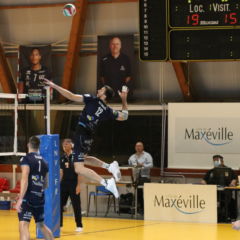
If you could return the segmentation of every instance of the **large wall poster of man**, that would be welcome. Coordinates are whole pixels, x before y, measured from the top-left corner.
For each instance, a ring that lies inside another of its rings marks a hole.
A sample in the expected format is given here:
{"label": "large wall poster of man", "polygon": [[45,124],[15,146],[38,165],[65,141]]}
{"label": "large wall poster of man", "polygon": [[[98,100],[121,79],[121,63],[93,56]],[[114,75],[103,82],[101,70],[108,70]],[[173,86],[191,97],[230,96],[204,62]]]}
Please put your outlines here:
{"label": "large wall poster of man", "polygon": [[19,49],[20,56],[19,61],[19,78],[18,87],[19,93],[27,93],[27,103],[44,103],[44,95],[45,95],[43,79],[46,78],[52,80],[51,71],[52,68],[51,63],[51,46],[43,46],[39,47],[35,46],[20,46]]}
{"label": "large wall poster of man", "polygon": [[112,87],[115,93],[114,101],[120,101],[117,91],[119,90],[121,91],[123,85],[127,85],[130,91],[128,96],[132,96],[134,73],[133,75],[134,51],[134,35],[115,35],[113,36],[98,36],[98,51],[97,78],[98,76],[97,85],[97,89],[98,89],[105,85]]}

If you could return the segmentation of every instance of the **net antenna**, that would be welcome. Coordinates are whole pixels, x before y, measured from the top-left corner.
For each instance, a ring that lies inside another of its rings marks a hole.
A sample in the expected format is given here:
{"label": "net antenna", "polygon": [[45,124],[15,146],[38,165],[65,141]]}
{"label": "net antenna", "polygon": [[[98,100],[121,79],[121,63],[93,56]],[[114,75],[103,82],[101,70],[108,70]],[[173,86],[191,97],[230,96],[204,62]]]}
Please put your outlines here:
{"label": "net antenna", "polygon": [[[14,125],[13,144],[13,151],[9,152],[0,152],[0,156],[23,156],[27,154],[24,152],[18,152],[18,111],[19,107],[18,100],[20,99],[24,99],[26,98],[26,94],[16,94],[0,93],[0,99],[3,99],[7,102],[4,104],[0,104],[0,110],[13,110],[14,112]],[[8,103],[9,100],[13,100],[14,102],[14,104]]]}

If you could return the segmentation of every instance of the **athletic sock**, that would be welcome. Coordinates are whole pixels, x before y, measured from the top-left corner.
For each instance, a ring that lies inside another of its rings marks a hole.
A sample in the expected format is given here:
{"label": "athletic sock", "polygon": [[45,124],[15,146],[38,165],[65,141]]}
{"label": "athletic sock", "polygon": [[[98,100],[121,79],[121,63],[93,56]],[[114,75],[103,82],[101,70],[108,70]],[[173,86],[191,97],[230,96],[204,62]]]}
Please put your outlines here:
{"label": "athletic sock", "polygon": [[107,186],[107,180],[106,179],[102,179],[100,183],[102,185],[105,187]]}
{"label": "athletic sock", "polygon": [[104,162],[102,165],[102,168],[108,169],[110,166],[110,164]]}

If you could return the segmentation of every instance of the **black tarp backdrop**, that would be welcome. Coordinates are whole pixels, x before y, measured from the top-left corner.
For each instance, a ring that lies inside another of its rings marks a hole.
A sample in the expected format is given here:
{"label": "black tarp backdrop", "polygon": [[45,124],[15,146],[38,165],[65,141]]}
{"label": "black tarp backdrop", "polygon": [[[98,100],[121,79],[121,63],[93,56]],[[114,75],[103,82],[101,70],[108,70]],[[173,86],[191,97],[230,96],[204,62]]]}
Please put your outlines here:
{"label": "black tarp backdrop", "polygon": [[[116,159],[120,165],[128,165],[128,159],[135,151],[135,146],[136,142],[141,141],[144,143],[145,151],[149,152],[152,155],[154,167],[161,167],[161,139],[162,129],[161,122],[162,116],[148,116],[140,115],[136,116],[130,115],[128,121],[107,121],[101,122],[95,133],[94,137],[94,141],[91,150],[90,155],[96,156],[105,161],[110,162]],[[71,123],[70,136],[73,137],[78,119],[77,115],[72,117]],[[164,167],[167,168],[167,147],[168,149],[167,140],[167,132],[166,132],[165,139]],[[166,125],[166,131],[168,130]]]}

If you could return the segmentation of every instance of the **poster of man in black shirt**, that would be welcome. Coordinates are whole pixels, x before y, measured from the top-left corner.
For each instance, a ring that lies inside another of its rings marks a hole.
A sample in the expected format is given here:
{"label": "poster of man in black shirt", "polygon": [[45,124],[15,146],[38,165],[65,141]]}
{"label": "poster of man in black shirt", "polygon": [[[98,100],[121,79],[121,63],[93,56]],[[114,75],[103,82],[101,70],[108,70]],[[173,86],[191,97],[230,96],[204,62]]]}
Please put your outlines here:
{"label": "poster of man in black shirt", "polygon": [[[125,35],[121,36],[98,36],[98,76],[97,89],[98,89],[105,85],[108,85],[113,88],[116,98],[118,95],[117,91],[122,89],[122,86],[125,85],[129,88],[131,96],[132,91],[133,73],[132,75],[133,70],[134,48],[134,42],[133,35]],[[115,99],[115,101],[119,99],[117,98]]]}
{"label": "poster of man in black shirt", "polygon": [[44,84],[42,80],[45,78],[52,79],[51,72],[51,46],[32,47],[20,46],[19,51],[20,51],[19,76],[19,80],[18,87],[19,93],[27,93],[27,103],[43,103],[45,94]]}

